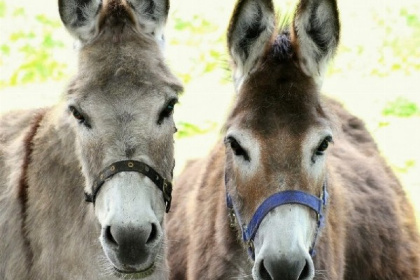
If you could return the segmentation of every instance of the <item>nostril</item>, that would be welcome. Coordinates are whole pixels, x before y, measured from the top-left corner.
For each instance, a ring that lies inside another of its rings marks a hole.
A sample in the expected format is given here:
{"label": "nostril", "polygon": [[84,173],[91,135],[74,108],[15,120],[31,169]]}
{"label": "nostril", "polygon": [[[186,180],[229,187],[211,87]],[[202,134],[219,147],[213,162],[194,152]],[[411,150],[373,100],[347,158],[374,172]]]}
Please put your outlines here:
{"label": "nostril", "polygon": [[301,280],[308,279],[310,275],[310,266],[307,260],[306,259],[305,266],[303,268],[299,277],[298,280]]}
{"label": "nostril", "polygon": [[254,272],[258,277],[255,278],[262,280],[307,280],[313,278],[313,264],[310,258],[306,259],[300,259],[300,257],[296,260],[296,256],[291,255],[280,257],[271,255],[266,258],[261,258],[255,263]]}
{"label": "nostril", "polygon": [[265,280],[272,280],[272,279],[269,273],[264,265],[264,261],[263,259],[260,263],[259,269],[259,273],[260,279]]}
{"label": "nostril", "polygon": [[146,242],[146,244],[148,244],[152,242],[157,239],[158,235],[158,230],[156,224],[152,223],[151,226],[151,231],[149,236]]}
{"label": "nostril", "polygon": [[108,225],[105,229],[104,236],[108,243],[112,244],[116,246],[118,246],[118,244],[113,235],[112,234],[110,225],[109,227]]}

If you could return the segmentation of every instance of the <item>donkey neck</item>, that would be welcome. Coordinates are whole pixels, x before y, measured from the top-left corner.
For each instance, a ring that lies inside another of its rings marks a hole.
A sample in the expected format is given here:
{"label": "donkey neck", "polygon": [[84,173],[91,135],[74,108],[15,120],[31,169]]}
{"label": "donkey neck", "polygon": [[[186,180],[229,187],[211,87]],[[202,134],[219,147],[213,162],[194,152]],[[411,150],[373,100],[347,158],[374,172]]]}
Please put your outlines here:
{"label": "donkey neck", "polygon": [[21,205],[21,231],[23,236],[24,244],[26,248],[26,253],[29,266],[32,266],[33,254],[30,241],[28,237],[28,233],[26,225],[28,206],[28,190],[27,171],[33,148],[33,140],[39,128],[41,122],[45,114],[45,109],[41,109],[36,112],[27,134],[24,139],[24,157],[22,169],[22,173],[20,177],[18,193],[18,197]]}
{"label": "donkey neck", "polygon": [[[56,106],[47,111],[32,140],[32,148],[26,173],[27,181],[27,215],[26,224],[27,232],[33,252],[34,276],[43,277],[46,271],[57,271],[56,275],[60,275],[59,271],[74,271],[86,267],[85,262],[96,263],[95,251],[101,252],[100,244],[97,240],[99,229],[95,221],[93,212],[89,206],[84,203],[83,192],[84,179],[80,169],[80,165],[76,154],[75,139],[74,131],[68,121],[67,112],[64,103]],[[55,256],[53,261],[46,263],[42,261],[41,255],[50,254]],[[86,271],[84,275],[90,275],[91,271]],[[38,267],[43,267],[42,271],[37,271]],[[68,262],[61,262],[64,258]],[[52,266],[45,269],[45,265]]]}
{"label": "donkey neck", "polygon": [[77,209],[77,213],[83,210],[83,212],[88,211],[89,207],[84,203],[84,195],[83,190],[84,182],[84,178],[81,171],[81,166],[76,152],[77,148],[75,144],[75,132],[71,123],[72,119],[68,115],[65,102],[63,102],[47,111],[43,119],[40,123],[36,134],[33,139],[33,146],[28,169],[28,180],[30,191],[38,189],[37,199],[43,199],[45,195],[50,207],[58,207],[70,215]]}

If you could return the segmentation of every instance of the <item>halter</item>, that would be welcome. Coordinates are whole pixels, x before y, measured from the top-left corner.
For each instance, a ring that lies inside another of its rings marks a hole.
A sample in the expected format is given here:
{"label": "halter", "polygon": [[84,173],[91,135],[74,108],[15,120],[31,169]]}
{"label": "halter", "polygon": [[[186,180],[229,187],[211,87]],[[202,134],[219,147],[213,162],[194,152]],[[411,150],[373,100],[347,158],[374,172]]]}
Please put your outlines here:
{"label": "halter", "polygon": [[311,256],[314,257],[316,253],[314,248],[319,234],[320,229],[324,226],[325,219],[324,212],[328,199],[327,185],[326,180],[323,185],[321,196],[317,197],[311,194],[304,192],[295,190],[291,190],[279,192],[272,195],[262,202],[262,204],[258,207],[248,225],[244,225],[237,209],[234,205],[231,197],[226,190],[226,200],[229,213],[230,223],[231,227],[235,227],[235,218],[241,229],[243,241],[247,244],[249,256],[254,260],[255,258],[254,244],[254,239],[260,224],[264,218],[270,211],[279,206],[286,204],[298,204],[306,206],[315,211],[317,215],[317,227],[314,239],[311,246],[310,251]]}
{"label": "halter", "polygon": [[92,187],[92,193],[90,194],[85,192],[85,200],[94,204],[97,196],[103,184],[113,176],[118,173],[123,172],[136,172],[142,174],[146,176],[156,185],[158,189],[162,191],[164,200],[166,207],[166,213],[168,213],[171,206],[171,202],[172,184],[164,178],[150,166],[142,162],[130,160],[125,160],[116,162],[105,168],[98,176],[95,180]]}

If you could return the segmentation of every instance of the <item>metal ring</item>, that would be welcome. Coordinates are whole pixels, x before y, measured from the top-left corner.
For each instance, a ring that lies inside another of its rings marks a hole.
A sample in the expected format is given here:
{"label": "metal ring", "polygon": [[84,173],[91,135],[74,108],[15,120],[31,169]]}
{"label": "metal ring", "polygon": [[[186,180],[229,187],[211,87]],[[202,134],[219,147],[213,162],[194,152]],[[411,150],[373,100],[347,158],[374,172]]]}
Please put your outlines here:
{"label": "metal ring", "polygon": [[255,251],[255,249],[254,245],[253,240],[249,240],[247,243],[249,249],[254,253]]}
{"label": "metal ring", "polygon": [[115,166],[113,164],[110,169],[111,171],[115,171]]}
{"label": "metal ring", "polygon": [[133,168],[134,167],[134,163],[132,162],[128,162],[128,166],[129,168]]}
{"label": "metal ring", "polygon": [[229,224],[230,228],[235,228],[236,226],[236,217],[234,212],[233,209],[229,209],[228,218],[229,216]]}

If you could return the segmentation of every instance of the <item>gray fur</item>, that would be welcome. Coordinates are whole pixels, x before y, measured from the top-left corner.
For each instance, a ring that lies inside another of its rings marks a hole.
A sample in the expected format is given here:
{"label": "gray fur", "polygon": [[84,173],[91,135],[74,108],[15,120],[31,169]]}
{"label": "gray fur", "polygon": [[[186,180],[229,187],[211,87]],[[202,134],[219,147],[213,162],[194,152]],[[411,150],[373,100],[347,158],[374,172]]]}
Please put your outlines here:
{"label": "gray fur", "polygon": [[[83,191],[90,192],[93,180],[101,169],[113,162],[129,158],[144,161],[170,181],[173,164],[173,144],[174,122],[171,115],[160,125],[156,123],[160,113],[170,99],[175,97],[182,87],[166,66],[157,41],[134,25],[114,28],[110,21],[103,25],[99,36],[82,47],[79,54],[79,71],[70,84],[62,102],[51,108],[46,108],[38,125],[32,119],[41,113],[37,110],[11,112],[0,119],[0,279],[6,280],[27,279],[117,279],[98,239],[101,235],[101,225],[98,221],[97,215],[99,210],[84,201]],[[137,191],[150,194],[150,207],[163,227],[164,204],[161,192],[142,176],[130,174],[130,180],[145,182]],[[158,248],[154,274],[146,279],[165,279],[168,273],[165,258],[165,237]],[[69,105],[75,106],[85,114],[91,128],[79,123],[68,110]],[[27,202],[23,204],[18,195],[23,181],[27,186]],[[97,202],[103,204],[111,186],[106,184]],[[99,16],[103,20],[113,15],[104,7]],[[138,216],[142,217],[143,213],[139,211]],[[33,138],[30,131],[35,131]]]}

